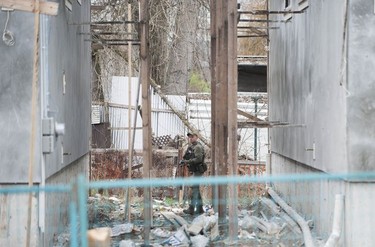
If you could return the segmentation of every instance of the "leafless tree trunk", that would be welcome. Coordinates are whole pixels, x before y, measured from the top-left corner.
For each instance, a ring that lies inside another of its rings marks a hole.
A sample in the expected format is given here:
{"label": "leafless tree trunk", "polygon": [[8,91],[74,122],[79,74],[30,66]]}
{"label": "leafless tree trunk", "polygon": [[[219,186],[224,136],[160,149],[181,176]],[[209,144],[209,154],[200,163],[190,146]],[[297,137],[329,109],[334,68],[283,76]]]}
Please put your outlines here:
{"label": "leafless tree trunk", "polygon": [[169,65],[167,72],[168,76],[166,79],[167,84],[163,90],[167,93],[185,94],[187,91],[190,73],[193,67],[193,55],[195,50],[198,14],[199,10],[199,4],[194,0],[177,0],[178,6],[176,18],[174,26],[174,37],[171,45]]}

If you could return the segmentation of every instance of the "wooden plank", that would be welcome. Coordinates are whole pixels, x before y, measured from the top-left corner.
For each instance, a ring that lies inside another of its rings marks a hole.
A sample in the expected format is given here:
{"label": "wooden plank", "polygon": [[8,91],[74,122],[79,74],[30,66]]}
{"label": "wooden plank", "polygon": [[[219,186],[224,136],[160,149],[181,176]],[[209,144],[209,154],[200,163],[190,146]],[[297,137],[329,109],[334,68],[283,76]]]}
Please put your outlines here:
{"label": "wooden plank", "polygon": [[[31,187],[33,185],[34,169],[34,158],[35,152],[34,152],[36,144],[35,139],[37,129],[37,100],[39,88],[38,89],[39,67],[39,51],[40,17],[40,1],[36,0],[35,3],[34,26],[34,37],[33,68],[33,74],[31,88],[32,93],[31,102],[31,128],[29,156],[28,173],[29,177],[29,181],[28,185]],[[29,193],[28,204],[27,232],[26,241],[26,247],[30,247],[31,231],[32,207],[32,193]]]}
{"label": "wooden plank", "polygon": [[251,120],[255,121],[256,122],[264,122],[264,120],[260,119],[255,116],[251,114],[246,112],[239,109],[237,109],[237,112],[238,114],[248,118]]}
{"label": "wooden plank", "polygon": [[[37,12],[37,8],[35,2],[36,1],[28,0],[0,0],[0,7],[10,8],[13,9],[23,11],[36,13]],[[42,1],[39,1],[39,8],[38,10],[41,14],[52,15],[56,16],[58,13],[58,7],[59,7],[58,3]]]}

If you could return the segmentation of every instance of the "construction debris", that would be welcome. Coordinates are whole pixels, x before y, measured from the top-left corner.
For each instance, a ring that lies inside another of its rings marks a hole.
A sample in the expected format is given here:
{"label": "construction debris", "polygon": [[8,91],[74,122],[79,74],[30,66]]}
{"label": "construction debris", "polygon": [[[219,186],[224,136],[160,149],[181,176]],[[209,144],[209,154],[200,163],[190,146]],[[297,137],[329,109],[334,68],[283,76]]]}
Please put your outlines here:
{"label": "construction debris", "polygon": [[134,242],[131,240],[123,240],[119,243],[119,247],[134,247],[136,246]]}
{"label": "construction debris", "polygon": [[133,229],[133,224],[129,223],[127,223],[125,224],[117,225],[112,228],[111,229],[111,237],[119,236],[126,233],[131,233]]}
{"label": "construction debris", "polygon": [[162,245],[182,246],[189,246],[190,242],[189,234],[187,232],[185,226],[182,226],[175,234],[163,242]]}
{"label": "construction debris", "polygon": [[[153,223],[150,237],[152,246],[194,246],[225,245],[226,230],[218,222],[218,215],[213,209],[208,206],[203,214],[194,217],[183,213],[181,205],[173,202],[166,203],[166,200],[160,200],[153,198]],[[239,228],[237,241],[239,246],[259,245],[264,246],[300,246],[305,244],[305,238],[300,226],[296,222],[289,214],[290,208],[288,210],[288,214],[280,205],[278,200],[274,201],[275,195],[271,192],[273,198],[261,197],[253,201],[250,205],[245,208],[240,208],[238,214],[238,224]],[[89,231],[88,235],[91,240],[99,243],[108,244],[107,238],[110,239],[112,246],[140,246],[143,242],[142,236],[143,228],[143,216],[141,212],[142,204],[135,202],[131,205],[131,210],[133,219],[132,223],[124,223],[124,200],[116,196],[107,197],[99,195],[88,199],[89,227],[94,229]],[[70,236],[65,232],[55,238],[55,241],[60,243],[53,246],[68,246]],[[312,238],[316,247],[318,243],[317,238]],[[306,223],[305,229],[313,226]]]}

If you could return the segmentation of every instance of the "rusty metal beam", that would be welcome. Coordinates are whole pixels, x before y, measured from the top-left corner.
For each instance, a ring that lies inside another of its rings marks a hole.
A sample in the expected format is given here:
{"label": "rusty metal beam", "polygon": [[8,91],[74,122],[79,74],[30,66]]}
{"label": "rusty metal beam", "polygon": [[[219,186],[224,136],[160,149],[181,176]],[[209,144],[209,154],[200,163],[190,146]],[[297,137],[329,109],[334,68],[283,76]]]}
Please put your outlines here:
{"label": "rusty metal beam", "polygon": [[255,38],[264,37],[262,38],[267,37],[268,37],[268,34],[263,34],[265,35],[239,35],[238,38]]}
{"label": "rusty metal beam", "polygon": [[[93,42],[92,44],[93,46],[97,45],[102,46],[126,46],[130,44],[129,42],[112,42],[114,43],[108,42]],[[139,46],[140,44],[139,42],[135,43],[135,42],[130,43],[133,45]]]}
{"label": "rusty metal beam", "polygon": [[104,10],[106,6],[102,5],[91,5],[91,6],[90,10],[93,11],[100,11]]}
{"label": "rusty metal beam", "polygon": [[100,42],[139,42],[139,40],[137,39],[98,39],[92,38],[94,39],[85,39],[85,41]]}
{"label": "rusty metal beam", "polygon": [[69,25],[106,25],[110,24],[111,25],[128,24],[139,24],[139,21],[127,21],[123,20],[125,21],[105,21],[89,22],[78,23],[72,22],[74,23],[69,23]]}
{"label": "rusty metal beam", "polygon": [[270,23],[275,22],[275,23],[278,22],[286,22],[284,21],[277,21],[273,20],[257,19],[240,19],[239,22],[262,22],[267,23],[272,22]]}
{"label": "rusty metal beam", "polygon": [[264,30],[275,29],[279,29],[279,27],[262,27],[248,26],[249,27],[243,26],[237,26],[237,29],[259,29],[257,30],[261,29]]}
{"label": "rusty metal beam", "polygon": [[260,15],[277,14],[300,14],[305,12],[303,11],[291,11],[287,10],[283,11],[277,11],[259,10],[255,10],[251,11],[239,11],[240,14],[245,14]]}

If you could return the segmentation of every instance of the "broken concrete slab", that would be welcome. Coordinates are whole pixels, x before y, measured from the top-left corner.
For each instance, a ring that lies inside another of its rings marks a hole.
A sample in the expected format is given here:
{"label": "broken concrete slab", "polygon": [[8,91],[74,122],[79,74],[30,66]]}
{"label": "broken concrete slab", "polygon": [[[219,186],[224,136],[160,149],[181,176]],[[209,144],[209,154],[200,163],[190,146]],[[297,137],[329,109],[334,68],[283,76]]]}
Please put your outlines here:
{"label": "broken concrete slab", "polygon": [[120,240],[119,247],[134,247],[136,246],[134,242],[131,240],[122,240],[121,242]]}
{"label": "broken concrete slab", "polygon": [[111,237],[113,237],[121,235],[127,233],[131,233],[133,229],[134,225],[131,223],[127,223],[123,224],[117,225],[112,228],[111,229]]}
{"label": "broken concrete slab", "polygon": [[188,233],[194,236],[201,234],[199,233],[202,232],[203,228],[202,226],[194,224],[192,224],[191,226],[190,224],[190,228],[189,226],[187,230],[188,232]]}
{"label": "broken concrete slab", "polygon": [[209,241],[210,240],[206,237],[202,235],[196,235],[198,236],[191,237],[191,242],[193,247],[204,247],[208,245]]}
{"label": "broken concrete slab", "polygon": [[161,212],[162,216],[173,224],[176,225],[177,222],[178,227],[184,226],[188,226],[189,225],[187,221],[183,218],[181,216],[174,214],[176,213],[170,212]]}
{"label": "broken concrete slab", "polygon": [[164,229],[158,228],[151,230],[151,232],[154,236],[155,234],[155,237],[166,238],[170,237],[172,234],[173,233],[169,231]]}
{"label": "broken concrete slab", "polygon": [[189,246],[190,242],[191,242],[190,239],[189,235],[186,230],[185,226],[182,226],[178,231],[169,238],[162,243],[162,245],[167,245],[178,246],[185,245]]}

